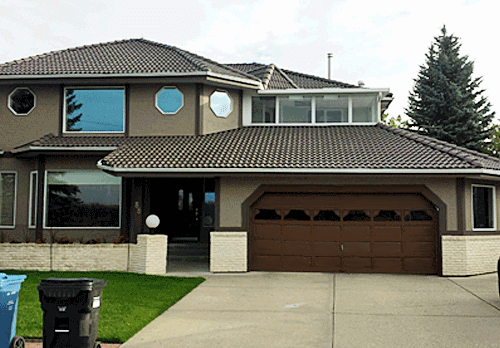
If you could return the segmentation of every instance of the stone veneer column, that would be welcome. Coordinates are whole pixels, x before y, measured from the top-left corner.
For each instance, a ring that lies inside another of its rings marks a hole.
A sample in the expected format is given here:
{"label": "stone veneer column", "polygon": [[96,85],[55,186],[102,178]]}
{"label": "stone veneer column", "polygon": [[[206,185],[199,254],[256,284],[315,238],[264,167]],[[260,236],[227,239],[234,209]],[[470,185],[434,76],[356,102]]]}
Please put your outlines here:
{"label": "stone veneer column", "polygon": [[219,232],[215,231],[210,233],[211,240],[210,243],[210,272],[247,272],[247,232]]}
{"label": "stone veneer column", "polygon": [[130,272],[156,275],[162,275],[166,273],[167,246],[168,240],[167,235],[160,235],[138,234],[137,237],[137,244],[131,251]]}

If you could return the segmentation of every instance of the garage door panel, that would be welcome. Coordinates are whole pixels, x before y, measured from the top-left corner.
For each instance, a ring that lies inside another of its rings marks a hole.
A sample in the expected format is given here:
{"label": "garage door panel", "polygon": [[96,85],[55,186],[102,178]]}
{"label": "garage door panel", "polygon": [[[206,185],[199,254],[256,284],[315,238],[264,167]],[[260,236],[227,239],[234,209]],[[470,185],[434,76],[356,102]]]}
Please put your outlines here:
{"label": "garage door panel", "polygon": [[322,256],[320,257],[317,256],[312,258],[312,263],[313,261],[312,267],[314,271],[319,272],[340,272],[342,268],[341,265],[341,258],[339,257],[324,257]]}
{"label": "garage door panel", "polygon": [[345,224],[342,229],[341,234],[344,240],[349,241],[353,241],[366,239],[370,239],[371,237],[371,230],[370,225],[353,224],[355,225],[349,224],[350,225]]}
{"label": "garage door panel", "polygon": [[355,257],[346,257],[342,258],[342,267],[344,271],[349,273],[366,272],[371,272],[372,269],[371,264],[371,259],[369,258]]}
{"label": "garage door panel", "polygon": [[257,255],[253,255],[251,262],[251,270],[268,271],[274,271],[283,269],[283,264],[281,256],[271,256]]}
{"label": "garage door panel", "polygon": [[282,244],[280,241],[264,240],[254,240],[252,243],[252,251],[254,254],[265,255],[281,255],[282,253]]}
{"label": "garage door panel", "polygon": [[424,242],[427,241],[435,241],[435,230],[433,226],[417,226],[413,227],[405,227],[403,234],[403,240],[415,241],[419,242],[420,241]]}
{"label": "garage door panel", "polygon": [[316,241],[314,242],[310,242],[310,247],[311,255],[322,256],[336,256],[340,255],[340,243],[338,242],[320,242]]}
{"label": "garage door panel", "polygon": [[435,263],[433,258],[405,258],[403,262],[404,262],[404,268],[407,273],[416,274],[436,274],[435,267]]}
{"label": "garage door panel", "polygon": [[311,228],[310,240],[319,241],[331,242],[340,240],[340,233],[341,229],[340,225],[316,225]]}
{"label": "garage door panel", "polygon": [[374,258],[373,261],[373,272],[382,273],[403,273],[403,262],[402,258]]}
{"label": "garage door panel", "polygon": [[281,225],[275,223],[269,224],[255,224],[253,235],[254,238],[261,239],[267,239],[280,240],[281,238]]}
{"label": "garage door panel", "polygon": [[307,240],[309,236],[310,230],[311,229],[310,225],[304,225],[306,224],[301,225],[287,224],[282,227],[282,238],[286,240],[294,240],[298,241],[303,240]]}
{"label": "garage door panel", "polygon": [[372,230],[373,237],[377,240],[384,241],[397,241],[401,240],[402,230],[401,224],[396,226],[374,226]]}
{"label": "garage door panel", "polygon": [[311,257],[297,256],[284,256],[283,259],[283,266],[285,270],[296,271],[311,271],[311,263],[312,259]]}
{"label": "garage door panel", "polygon": [[404,248],[404,252],[406,256],[422,256],[431,257],[434,255],[435,251],[435,246],[433,242],[405,242],[403,246]]}
{"label": "garage door panel", "polygon": [[283,255],[299,255],[306,256],[310,255],[309,245],[307,242],[301,241],[283,241],[282,244],[282,251]]}
{"label": "garage door panel", "polygon": [[372,244],[372,253],[375,257],[378,256],[382,257],[389,256],[401,256],[402,254],[402,243],[400,242],[377,242]]}
{"label": "garage door panel", "polygon": [[370,242],[345,242],[341,245],[343,245],[343,254],[349,256],[359,255],[362,256],[367,256],[371,255],[371,249]]}

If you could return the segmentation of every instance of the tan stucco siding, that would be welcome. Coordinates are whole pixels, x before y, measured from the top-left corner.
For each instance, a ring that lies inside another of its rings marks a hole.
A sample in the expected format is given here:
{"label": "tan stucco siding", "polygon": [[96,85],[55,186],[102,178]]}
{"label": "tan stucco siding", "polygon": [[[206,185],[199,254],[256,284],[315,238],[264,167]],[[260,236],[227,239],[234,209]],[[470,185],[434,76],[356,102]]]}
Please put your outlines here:
{"label": "tan stucco siding", "polygon": [[[2,129],[0,139],[0,149],[4,151],[8,151],[15,147],[40,138],[49,133],[58,134],[59,130],[59,121],[60,109],[59,99],[60,87],[56,85],[18,85],[8,86],[0,85],[0,124]],[[8,107],[8,95],[18,87],[26,87],[30,89],[36,97],[35,103],[35,107],[27,116],[16,116]]]}
{"label": "tan stucco siding", "polygon": [[241,204],[261,185],[335,185],[424,185],[441,199],[447,205],[447,230],[452,231],[457,230],[456,211],[456,194],[455,179],[451,178],[424,178],[420,177],[409,178],[387,177],[331,177],[278,177],[266,179],[255,177],[222,177],[220,180],[220,227],[241,227],[242,221],[242,211]]}
{"label": "tan stucco siding", "polygon": [[[200,98],[201,106],[203,110],[202,129],[202,133],[206,134],[238,128],[240,122],[241,106],[239,90],[229,89],[223,89],[207,86],[205,86],[203,90],[203,94]],[[232,101],[232,112],[225,118],[216,116],[210,107],[210,96],[215,91],[224,91],[228,93]]]}
{"label": "tan stucco siding", "polygon": [[[178,85],[169,84],[165,85],[131,85],[129,96],[129,123],[130,135],[134,136],[143,135],[195,135],[195,121],[196,117],[195,113],[196,93],[195,85],[177,84]],[[184,105],[176,114],[164,114],[156,108],[156,94],[164,87],[176,87],[183,95]]]}

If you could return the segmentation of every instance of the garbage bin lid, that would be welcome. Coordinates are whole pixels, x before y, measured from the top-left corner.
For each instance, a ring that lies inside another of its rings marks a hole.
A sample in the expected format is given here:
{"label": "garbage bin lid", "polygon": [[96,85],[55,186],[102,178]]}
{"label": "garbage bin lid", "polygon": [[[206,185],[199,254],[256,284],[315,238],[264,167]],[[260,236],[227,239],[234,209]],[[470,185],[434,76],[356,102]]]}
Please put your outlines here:
{"label": "garbage bin lid", "polygon": [[102,279],[88,278],[52,278],[42,279],[38,286],[38,290],[61,288],[77,290],[82,291],[91,291],[95,287],[103,287],[107,284],[107,280]]}
{"label": "garbage bin lid", "polygon": [[21,283],[25,280],[27,276],[25,275],[8,275],[4,273],[0,273],[0,288],[1,288],[12,285],[13,284]]}

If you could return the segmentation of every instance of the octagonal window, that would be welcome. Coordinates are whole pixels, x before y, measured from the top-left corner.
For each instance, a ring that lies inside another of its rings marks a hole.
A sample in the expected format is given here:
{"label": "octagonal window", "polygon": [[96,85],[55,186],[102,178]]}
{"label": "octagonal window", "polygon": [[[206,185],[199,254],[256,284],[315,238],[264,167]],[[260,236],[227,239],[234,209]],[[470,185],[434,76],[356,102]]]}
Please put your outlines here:
{"label": "octagonal window", "polygon": [[216,91],[211,94],[210,100],[210,107],[216,116],[221,117],[227,117],[232,111],[232,101],[230,97],[227,92],[223,91]]}
{"label": "octagonal window", "polygon": [[29,114],[35,107],[36,102],[36,98],[33,92],[29,89],[20,87],[15,89],[9,96],[8,107],[15,115],[19,115],[24,116]]}
{"label": "octagonal window", "polygon": [[174,114],[178,112],[183,106],[183,95],[177,88],[173,87],[163,87],[156,95],[156,106],[158,110],[164,114]]}

